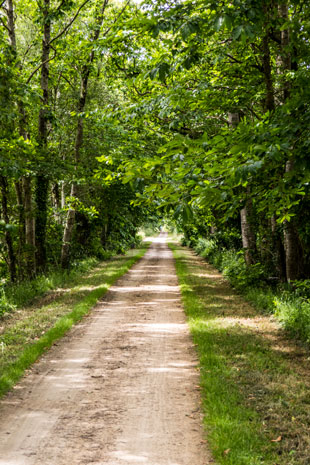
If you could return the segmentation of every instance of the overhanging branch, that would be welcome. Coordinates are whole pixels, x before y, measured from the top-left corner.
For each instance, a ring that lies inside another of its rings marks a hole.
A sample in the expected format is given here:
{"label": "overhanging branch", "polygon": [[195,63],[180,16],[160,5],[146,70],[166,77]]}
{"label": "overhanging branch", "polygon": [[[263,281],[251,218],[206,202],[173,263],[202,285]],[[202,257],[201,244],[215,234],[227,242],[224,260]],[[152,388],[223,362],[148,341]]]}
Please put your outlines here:
{"label": "overhanging branch", "polygon": [[64,28],[63,30],[52,39],[51,39],[49,43],[50,45],[56,40],[60,38],[70,27],[76,19],[82,9],[90,0],[85,0],[83,4],[79,7],[75,15],[74,16]]}

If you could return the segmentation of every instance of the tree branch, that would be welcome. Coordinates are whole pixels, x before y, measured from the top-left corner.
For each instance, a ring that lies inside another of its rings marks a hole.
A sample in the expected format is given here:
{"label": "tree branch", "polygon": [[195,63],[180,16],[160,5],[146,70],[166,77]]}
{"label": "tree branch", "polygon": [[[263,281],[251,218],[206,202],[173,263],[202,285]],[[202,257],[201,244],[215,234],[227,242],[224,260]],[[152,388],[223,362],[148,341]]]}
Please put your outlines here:
{"label": "tree branch", "polygon": [[28,85],[32,78],[39,69],[45,64],[51,61],[55,58],[57,54],[56,50],[52,47],[54,51],[54,55],[48,59],[43,62],[36,68],[34,70],[30,75],[26,82]]}
{"label": "tree branch", "polygon": [[143,92],[139,91],[139,90],[135,85],[133,82],[132,85],[137,94],[141,97],[145,97],[143,96],[148,95],[152,93],[151,91],[147,91]]}
{"label": "tree branch", "polygon": [[58,7],[57,7],[56,11],[59,11],[64,3],[65,3],[65,0],[62,0]]}
{"label": "tree branch", "polygon": [[9,27],[7,26],[1,16],[0,19],[0,20],[5,29],[10,33],[11,31]]}
{"label": "tree branch", "polygon": [[73,90],[75,90],[75,89],[74,85],[70,82],[70,80],[65,77],[62,73],[61,71],[60,77],[66,81]]}
{"label": "tree branch", "polygon": [[49,44],[51,45],[54,41],[60,38],[70,27],[76,19],[82,9],[90,0],[85,0],[81,6],[78,9],[75,15],[74,16],[64,28],[63,30],[52,39],[51,39]]}
{"label": "tree branch", "polygon": [[130,2],[130,0],[127,0],[127,1],[123,8],[120,12],[118,16],[116,18],[113,23],[102,35],[102,37],[104,37],[109,33],[112,28],[116,23],[121,16],[123,14],[127,7]]}
{"label": "tree branch", "polygon": [[256,117],[258,120],[262,120],[262,119],[250,106],[246,105],[245,108],[251,112],[249,113],[253,113],[251,114]]}

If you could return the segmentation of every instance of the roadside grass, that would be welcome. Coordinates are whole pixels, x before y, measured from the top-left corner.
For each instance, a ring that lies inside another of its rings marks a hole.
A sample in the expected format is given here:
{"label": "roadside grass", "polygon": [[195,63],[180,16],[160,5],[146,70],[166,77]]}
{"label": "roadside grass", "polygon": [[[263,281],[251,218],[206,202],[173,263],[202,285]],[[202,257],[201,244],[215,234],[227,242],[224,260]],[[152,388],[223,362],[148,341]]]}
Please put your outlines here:
{"label": "roadside grass", "polygon": [[56,295],[50,294],[30,306],[16,311],[5,320],[0,328],[0,398],[13,387],[29,367],[76,323],[89,313],[92,308],[114,282],[131,268],[144,254],[150,243],[144,243],[137,248],[129,250],[124,256],[117,256],[105,262],[100,263],[88,273],[83,275],[78,274],[70,280],[71,287],[57,289]]}
{"label": "roadside grass", "polygon": [[303,347],[286,338],[285,334],[273,317],[260,314],[231,288],[228,283],[215,268],[205,262],[188,249],[171,243],[170,246],[174,254],[183,302],[189,325],[200,359],[200,369],[204,422],[209,443],[217,464],[223,465],[309,465],[310,447],[310,381],[309,356]]}
{"label": "roadside grass", "polygon": [[8,312],[12,309],[27,305],[47,292],[57,288],[63,287],[76,281],[81,275],[89,270],[99,263],[99,259],[91,257],[72,264],[69,270],[56,269],[47,274],[43,274],[30,281],[24,281],[20,283],[8,284],[3,288],[2,305],[2,311],[0,307],[0,316],[6,313],[5,305],[7,306]]}
{"label": "roadside grass", "polygon": [[181,238],[181,244],[193,247],[196,253],[213,265],[225,276],[236,291],[244,297],[249,302],[256,307],[258,311],[262,311],[275,315],[283,328],[294,337],[295,337],[310,344],[310,280],[306,279],[292,282],[291,284],[278,282],[277,278],[273,278],[269,276],[269,270],[261,263],[257,263],[247,267],[245,262],[243,252],[237,250],[221,248],[215,239],[200,238],[196,240],[187,241]]}

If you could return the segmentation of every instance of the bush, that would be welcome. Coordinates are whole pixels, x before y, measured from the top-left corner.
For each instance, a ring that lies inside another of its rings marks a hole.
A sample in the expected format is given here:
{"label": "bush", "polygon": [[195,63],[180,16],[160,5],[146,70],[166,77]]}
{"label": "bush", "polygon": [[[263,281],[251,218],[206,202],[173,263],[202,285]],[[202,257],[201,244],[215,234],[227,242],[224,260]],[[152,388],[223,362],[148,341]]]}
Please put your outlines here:
{"label": "bush", "polygon": [[238,253],[231,251],[226,251],[223,255],[222,263],[223,273],[229,280],[234,287],[240,290],[244,290],[244,289],[252,286],[261,287],[265,284],[266,271],[264,266],[260,263],[258,263],[248,266],[245,263],[243,254]]}
{"label": "bush", "polygon": [[[265,266],[259,263],[249,266],[246,265],[243,252],[234,250],[228,250],[222,247],[219,241],[214,238],[210,239],[200,238],[195,241],[194,248],[197,254],[208,260],[212,264],[227,277],[233,287],[243,294],[248,301],[255,305],[258,309],[270,312],[275,314],[285,329],[310,343],[310,280],[297,281],[285,286],[283,285],[275,287],[268,284],[268,271]],[[191,246],[193,241],[189,239],[182,239],[182,245]]]}
{"label": "bush", "polygon": [[245,298],[254,305],[257,309],[262,310],[269,313],[273,313],[275,309],[274,303],[275,295],[274,290],[267,288],[248,287],[244,294]]}
{"label": "bush", "polygon": [[[199,238],[196,242],[194,248],[197,254],[208,260],[212,264],[219,269],[235,288],[242,290],[253,285],[258,286],[262,285],[267,275],[266,269],[261,263],[257,263],[251,266],[247,266],[244,259],[244,255],[242,251],[237,252],[235,249],[228,250],[219,246],[218,241],[213,238]],[[186,241],[182,241],[182,244],[189,245]]]}
{"label": "bush", "polygon": [[30,303],[37,297],[44,295],[47,292],[58,287],[63,287],[71,280],[82,273],[86,272],[99,262],[94,258],[89,258],[82,261],[77,261],[72,263],[69,271],[65,271],[57,269],[45,275],[41,275],[30,281],[24,281],[20,283],[14,284],[11,283],[5,286],[0,297],[0,316],[7,312],[11,311],[17,307],[21,307]]}
{"label": "bush", "polygon": [[8,300],[4,293],[4,292],[2,289],[0,296],[0,318],[6,314],[7,313],[9,313],[16,308],[16,306],[10,302]]}
{"label": "bush", "polygon": [[310,279],[305,279],[307,280],[299,281],[295,281],[292,283],[294,288],[294,293],[295,295],[303,298],[310,299]]}
{"label": "bush", "polygon": [[209,239],[199,238],[194,248],[197,254],[201,255],[203,258],[207,259],[212,256],[212,254],[216,252],[218,247],[217,242],[213,239]]}
{"label": "bush", "polygon": [[298,297],[292,295],[290,296],[278,297],[274,298],[275,314],[279,319],[284,327],[291,332],[297,335],[308,342],[310,342],[310,300],[305,300],[304,298]]}

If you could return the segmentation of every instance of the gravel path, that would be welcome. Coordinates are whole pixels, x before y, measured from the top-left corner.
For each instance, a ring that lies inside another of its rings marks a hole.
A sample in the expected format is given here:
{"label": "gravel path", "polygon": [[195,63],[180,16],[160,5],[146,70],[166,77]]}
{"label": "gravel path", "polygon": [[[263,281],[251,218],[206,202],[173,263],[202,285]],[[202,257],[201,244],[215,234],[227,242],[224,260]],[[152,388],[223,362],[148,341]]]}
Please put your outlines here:
{"label": "gravel path", "polygon": [[0,404],[0,465],[122,465],[207,465],[213,463],[207,450],[201,425],[201,416],[198,384],[197,360],[185,321],[172,255],[166,244],[166,238],[164,232],[153,243],[146,255],[124,276],[113,286],[91,314],[72,330],[39,361],[22,381]]}

